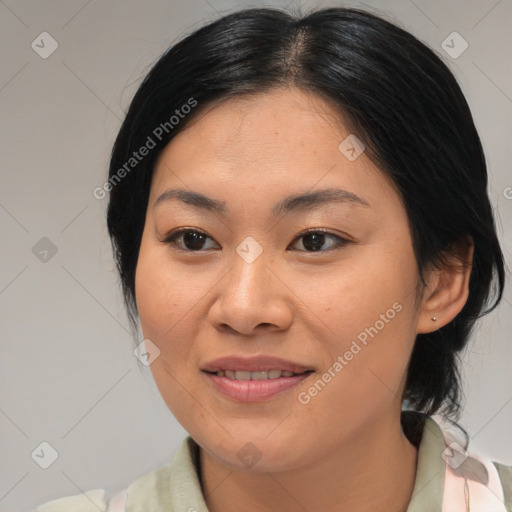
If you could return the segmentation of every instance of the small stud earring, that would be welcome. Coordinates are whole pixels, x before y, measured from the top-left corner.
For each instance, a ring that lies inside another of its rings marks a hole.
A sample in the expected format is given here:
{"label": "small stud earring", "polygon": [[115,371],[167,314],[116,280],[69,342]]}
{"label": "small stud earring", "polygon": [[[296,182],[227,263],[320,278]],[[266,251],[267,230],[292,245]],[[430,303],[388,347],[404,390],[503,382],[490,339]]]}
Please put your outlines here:
{"label": "small stud earring", "polygon": [[434,316],[430,318],[432,319],[432,321],[436,322],[437,318]]}

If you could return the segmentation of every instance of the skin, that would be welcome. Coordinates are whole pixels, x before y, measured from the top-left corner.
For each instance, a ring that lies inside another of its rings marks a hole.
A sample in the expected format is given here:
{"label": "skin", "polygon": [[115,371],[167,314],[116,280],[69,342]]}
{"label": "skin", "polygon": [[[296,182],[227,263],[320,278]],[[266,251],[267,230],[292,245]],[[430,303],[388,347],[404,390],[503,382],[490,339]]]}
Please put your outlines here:
{"label": "skin", "polygon": [[[404,511],[411,498],[417,463],[417,450],[406,438],[400,427],[401,402],[407,366],[416,334],[433,331],[452,320],[464,305],[468,294],[469,269],[432,270],[418,302],[415,293],[419,278],[406,213],[392,184],[364,153],[351,162],[337,147],[350,133],[320,97],[294,89],[276,89],[270,92],[220,102],[189,124],[163,151],[155,168],[136,273],[136,297],[142,332],[162,351],[150,368],[167,407],[200,446],[200,480],[210,512],[253,511]],[[200,368],[208,361],[231,354],[250,356],[268,354],[312,367],[316,373],[289,391],[260,403],[238,403],[218,393]],[[330,186],[345,189],[368,201],[370,208],[347,202],[324,204],[313,209],[272,217],[271,207],[289,194],[313,191]],[[402,308],[307,405],[299,402],[298,393],[308,389],[348,349],[359,333],[371,326],[397,302]],[[178,187],[202,193],[227,204],[227,217],[199,209],[175,199],[153,206],[158,196],[167,189]],[[207,235],[200,253],[180,237],[172,244],[162,242],[168,233],[182,227],[197,229]],[[326,236],[320,251],[313,251],[301,231],[317,227],[351,241],[335,249],[337,239]],[[264,251],[249,265],[235,250],[248,235],[254,238]],[[236,455],[250,441],[261,458],[249,468]],[[460,252],[470,263],[472,255],[471,247]]]}

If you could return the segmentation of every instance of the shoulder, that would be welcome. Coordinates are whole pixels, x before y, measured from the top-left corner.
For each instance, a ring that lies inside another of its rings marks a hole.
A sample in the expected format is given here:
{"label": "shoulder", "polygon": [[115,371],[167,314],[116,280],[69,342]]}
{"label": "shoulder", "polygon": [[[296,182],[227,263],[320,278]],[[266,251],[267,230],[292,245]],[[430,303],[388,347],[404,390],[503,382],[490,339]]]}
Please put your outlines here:
{"label": "shoulder", "polygon": [[33,512],[124,512],[128,497],[130,497],[130,506],[140,501],[146,505],[154,508],[147,508],[147,510],[152,510],[160,505],[162,499],[167,493],[170,474],[170,464],[151,471],[135,481],[126,489],[122,490],[109,499],[106,498],[106,489],[96,489],[72,496],[62,497],[45,503],[37,507]]}
{"label": "shoulder", "polygon": [[105,512],[107,511],[108,504],[105,498],[105,489],[95,489],[76,495],[64,497],[47,502],[37,507],[34,512]]}
{"label": "shoulder", "polygon": [[36,512],[114,512],[125,512],[127,501],[127,489],[123,489],[109,499],[105,497],[106,489],[94,489],[81,494],[65,497],[51,501],[37,507]]}
{"label": "shoulder", "polygon": [[466,498],[476,505],[472,510],[487,510],[512,512],[512,466],[497,461],[490,457],[478,446],[473,445],[467,433],[457,424],[444,421],[438,417],[435,421],[439,427],[444,441],[444,448],[441,455],[445,462],[445,473],[444,486],[446,495],[455,495],[457,488],[465,490]]}
{"label": "shoulder", "polygon": [[430,416],[414,411],[406,411],[403,415],[403,428],[409,439],[418,449],[418,459],[415,484],[409,512],[424,510],[423,503],[427,501],[437,510],[466,510],[466,504],[470,503],[472,512],[512,512],[512,467],[494,460],[478,447],[473,444],[467,432],[455,422],[438,415]]}
{"label": "shoulder", "polygon": [[[195,474],[193,464],[189,454],[190,444],[187,437],[183,442],[173,462],[157,468],[133,481],[129,486],[108,499],[106,495],[106,489],[95,489],[76,495],[64,497],[47,502],[39,506],[31,512],[123,512],[126,506],[130,510],[143,510],[148,511],[167,510],[171,511],[175,509],[172,499],[171,481],[179,487],[183,487],[181,481],[176,481],[172,477],[173,469],[175,477],[188,479]],[[181,495],[183,489],[173,489]]]}

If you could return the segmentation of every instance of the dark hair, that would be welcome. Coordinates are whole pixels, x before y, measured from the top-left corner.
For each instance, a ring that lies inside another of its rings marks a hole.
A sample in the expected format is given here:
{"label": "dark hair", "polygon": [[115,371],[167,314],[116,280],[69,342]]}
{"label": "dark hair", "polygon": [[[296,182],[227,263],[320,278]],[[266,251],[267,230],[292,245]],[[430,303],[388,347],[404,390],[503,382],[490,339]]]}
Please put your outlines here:
{"label": "dark hair", "polygon": [[[501,300],[505,279],[504,262],[487,193],[487,168],[481,142],[466,100],[453,74],[440,57],[411,34],[379,16],[360,9],[328,8],[310,12],[304,16],[268,8],[255,8],[231,13],[198,29],[168,49],[147,74],[132,100],[112,151],[109,173],[109,198],[107,222],[132,331],[136,332],[135,272],[144,224],[152,176],[157,158],[166,144],[207,106],[237,95],[259,93],[290,86],[319,95],[343,118],[346,127],[364,143],[367,156],[388,176],[398,192],[407,212],[421,284],[425,286],[424,271],[447,262],[454,243],[470,236],[475,247],[467,301],[461,312],[448,324],[431,333],[417,335],[409,366],[404,397],[410,408],[430,414],[441,411],[447,416],[458,416],[460,408],[459,354],[466,344],[476,319],[493,310]],[[133,152],[150,142],[152,147],[144,158],[134,161]],[[497,298],[487,311],[482,310],[490,300],[492,291]],[[183,106],[198,104],[194,110]],[[174,113],[177,122],[169,122]]]}

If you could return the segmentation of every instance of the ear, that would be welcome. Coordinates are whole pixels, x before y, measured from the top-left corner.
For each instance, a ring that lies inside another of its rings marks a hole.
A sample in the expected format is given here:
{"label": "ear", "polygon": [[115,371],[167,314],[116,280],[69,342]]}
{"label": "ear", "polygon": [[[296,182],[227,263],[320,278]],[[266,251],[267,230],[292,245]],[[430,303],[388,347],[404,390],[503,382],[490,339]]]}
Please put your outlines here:
{"label": "ear", "polygon": [[469,294],[469,283],[474,251],[474,242],[470,236],[461,239],[454,243],[447,254],[445,263],[441,269],[436,269],[429,271],[427,279],[427,285],[424,292],[418,316],[417,333],[428,333],[434,331],[447,324],[463,309]]}

